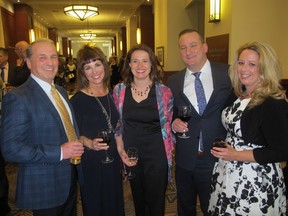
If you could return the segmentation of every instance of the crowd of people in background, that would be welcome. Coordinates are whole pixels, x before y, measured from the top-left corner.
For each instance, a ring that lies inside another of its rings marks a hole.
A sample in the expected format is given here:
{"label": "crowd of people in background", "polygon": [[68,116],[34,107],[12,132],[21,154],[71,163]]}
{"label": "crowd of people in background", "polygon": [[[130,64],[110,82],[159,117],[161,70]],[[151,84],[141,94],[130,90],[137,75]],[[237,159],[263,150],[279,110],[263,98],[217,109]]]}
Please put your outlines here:
{"label": "crowd of people in background", "polygon": [[[55,44],[50,39],[39,39],[30,44],[20,40],[15,46],[15,51],[19,59],[15,65],[9,65],[8,49],[0,48],[1,123],[0,150],[0,215],[8,216],[11,210],[8,204],[9,183],[5,171],[5,161],[18,163],[18,178],[16,192],[16,204],[18,208],[32,210],[34,216],[76,216],[77,181],[79,185],[84,216],[124,216],[123,174],[134,173],[129,179],[136,216],[165,216],[165,193],[169,182],[175,177],[177,193],[177,216],[195,216],[198,199],[204,216],[229,215],[264,215],[269,216],[286,215],[286,187],[281,162],[288,161],[288,106],[287,97],[280,84],[281,69],[276,52],[267,44],[258,41],[250,42],[241,46],[236,52],[230,65],[211,61],[207,58],[208,46],[201,34],[196,29],[185,29],[179,33],[178,42],[179,52],[185,68],[169,77],[167,83],[162,83],[163,68],[153,50],[144,44],[133,46],[126,55],[118,60],[114,54],[107,59],[101,48],[85,45],[79,50],[76,58],[66,58],[57,54]],[[179,111],[184,106],[188,107],[190,114],[184,117]],[[79,165],[70,164],[70,158],[82,158]],[[137,150],[137,158],[132,158],[128,152],[132,148]],[[172,172],[172,154],[175,150],[175,173]],[[213,146],[217,139],[221,138],[221,146]]]}

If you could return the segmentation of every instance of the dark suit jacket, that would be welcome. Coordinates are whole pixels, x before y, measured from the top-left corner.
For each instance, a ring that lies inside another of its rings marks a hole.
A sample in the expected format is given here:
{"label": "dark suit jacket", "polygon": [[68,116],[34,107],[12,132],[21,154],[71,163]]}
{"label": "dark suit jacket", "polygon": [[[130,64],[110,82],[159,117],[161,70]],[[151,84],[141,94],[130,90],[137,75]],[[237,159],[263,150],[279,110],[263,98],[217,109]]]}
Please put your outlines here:
{"label": "dark suit jacket", "polygon": [[[15,162],[19,164],[19,169],[17,181],[16,202],[17,206],[22,209],[39,209],[55,207],[63,204],[67,199],[71,183],[71,167],[69,159],[60,161],[61,153],[61,149],[60,145],[68,141],[61,119],[56,109],[46,94],[34,79],[30,77],[23,85],[8,93],[4,97],[2,109],[1,151],[5,160]],[[66,92],[62,87],[56,86],[69,105],[72,111],[73,111],[67,96]],[[73,122],[76,127],[76,123],[73,114]],[[75,133],[79,134],[77,128]]]}
{"label": "dark suit jacket", "polygon": [[226,137],[226,131],[222,125],[221,116],[221,112],[223,109],[226,101],[231,91],[231,83],[228,74],[228,70],[229,66],[224,64],[210,62],[211,66],[214,90],[208,102],[205,110],[202,116],[199,115],[183,92],[184,80],[186,69],[183,70],[175,74],[168,78],[168,85],[171,89],[174,97],[174,117],[177,118],[177,106],[187,104],[192,106],[192,114],[188,124],[189,130],[186,134],[190,135],[190,138],[186,139],[176,137],[176,145],[175,158],[177,166],[187,170],[193,170],[196,162],[199,143],[199,137],[200,131],[202,131],[204,148],[205,155],[204,158],[211,167],[214,166],[215,158],[211,155],[210,150],[212,147],[213,140],[218,137]]}
{"label": "dark suit jacket", "polygon": [[14,70],[14,86],[16,86],[16,87],[21,85],[29,78],[30,74],[30,70],[27,65],[26,60],[23,65],[24,66],[16,66]]}
{"label": "dark suit jacket", "polygon": [[14,86],[15,86],[15,73],[14,75],[15,71],[15,66],[11,64],[9,64],[8,75],[8,83]]}

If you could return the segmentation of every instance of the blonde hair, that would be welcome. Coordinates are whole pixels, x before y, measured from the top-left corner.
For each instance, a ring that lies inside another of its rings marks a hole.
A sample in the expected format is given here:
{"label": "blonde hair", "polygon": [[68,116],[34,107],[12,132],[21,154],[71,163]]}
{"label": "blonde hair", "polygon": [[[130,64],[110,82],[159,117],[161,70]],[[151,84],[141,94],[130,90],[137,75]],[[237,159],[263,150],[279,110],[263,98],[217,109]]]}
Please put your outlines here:
{"label": "blonde hair", "polygon": [[248,103],[248,108],[252,108],[260,104],[269,97],[276,99],[286,99],[286,97],[279,82],[280,80],[281,69],[279,61],[275,51],[272,47],[267,44],[257,41],[253,41],[255,42],[250,42],[243,45],[237,50],[231,65],[230,68],[229,73],[231,80],[235,93],[239,97],[244,97],[245,87],[241,82],[238,76],[237,71],[239,57],[244,50],[252,50],[256,52],[259,56],[259,68],[260,80],[259,85],[255,88],[251,94],[251,99],[249,105]]}

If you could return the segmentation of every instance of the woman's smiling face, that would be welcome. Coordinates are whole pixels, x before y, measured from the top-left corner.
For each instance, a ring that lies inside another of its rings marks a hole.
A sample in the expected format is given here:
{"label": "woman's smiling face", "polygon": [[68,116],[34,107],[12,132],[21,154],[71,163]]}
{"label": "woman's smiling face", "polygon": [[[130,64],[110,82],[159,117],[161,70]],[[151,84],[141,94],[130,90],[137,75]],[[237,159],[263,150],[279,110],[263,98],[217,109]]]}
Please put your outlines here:
{"label": "woman's smiling face", "polygon": [[139,79],[143,79],[148,78],[151,71],[151,63],[149,55],[146,51],[141,50],[137,50],[132,53],[131,58],[129,65],[130,65],[131,71],[134,76],[134,78]]}
{"label": "woman's smiling face", "polygon": [[241,82],[246,88],[247,92],[249,92],[253,91],[260,81],[260,72],[259,70],[260,58],[257,52],[253,50],[245,49],[247,50],[243,50],[239,57],[237,69],[238,76]]}
{"label": "woman's smiling face", "polygon": [[89,82],[93,83],[94,84],[99,84],[103,82],[103,79],[105,75],[105,71],[103,63],[99,60],[94,60],[96,61],[92,61],[89,63],[84,65],[83,68],[85,74]]}

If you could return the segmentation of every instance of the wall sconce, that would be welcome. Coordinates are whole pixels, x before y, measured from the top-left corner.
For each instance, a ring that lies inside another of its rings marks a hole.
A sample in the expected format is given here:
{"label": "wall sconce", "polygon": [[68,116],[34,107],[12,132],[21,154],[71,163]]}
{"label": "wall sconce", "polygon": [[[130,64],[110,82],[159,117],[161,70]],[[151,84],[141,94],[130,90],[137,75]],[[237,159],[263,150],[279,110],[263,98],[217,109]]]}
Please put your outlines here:
{"label": "wall sconce", "polygon": [[120,51],[124,50],[123,49],[123,44],[121,40],[119,45],[120,47]]}
{"label": "wall sconce", "polygon": [[209,22],[218,22],[220,21],[221,7],[221,0],[210,0],[210,7],[209,18]]}
{"label": "wall sconce", "polygon": [[137,44],[141,44],[141,32],[140,23],[140,19],[139,15],[136,15],[136,21],[137,25],[136,32],[136,42]]}
{"label": "wall sconce", "polygon": [[60,52],[60,48],[58,40],[56,43],[56,49],[58,53]]}
{"label": "wall sconce", "polygon": [[35,34],[34,29],[31,28],[29,32],[29,38],[31,43],[35,41]]}
{"label": "wall sconce", "polygon": [[141,44],[141,29],[138,27],[136,30],[136,40],[137,44]]}

